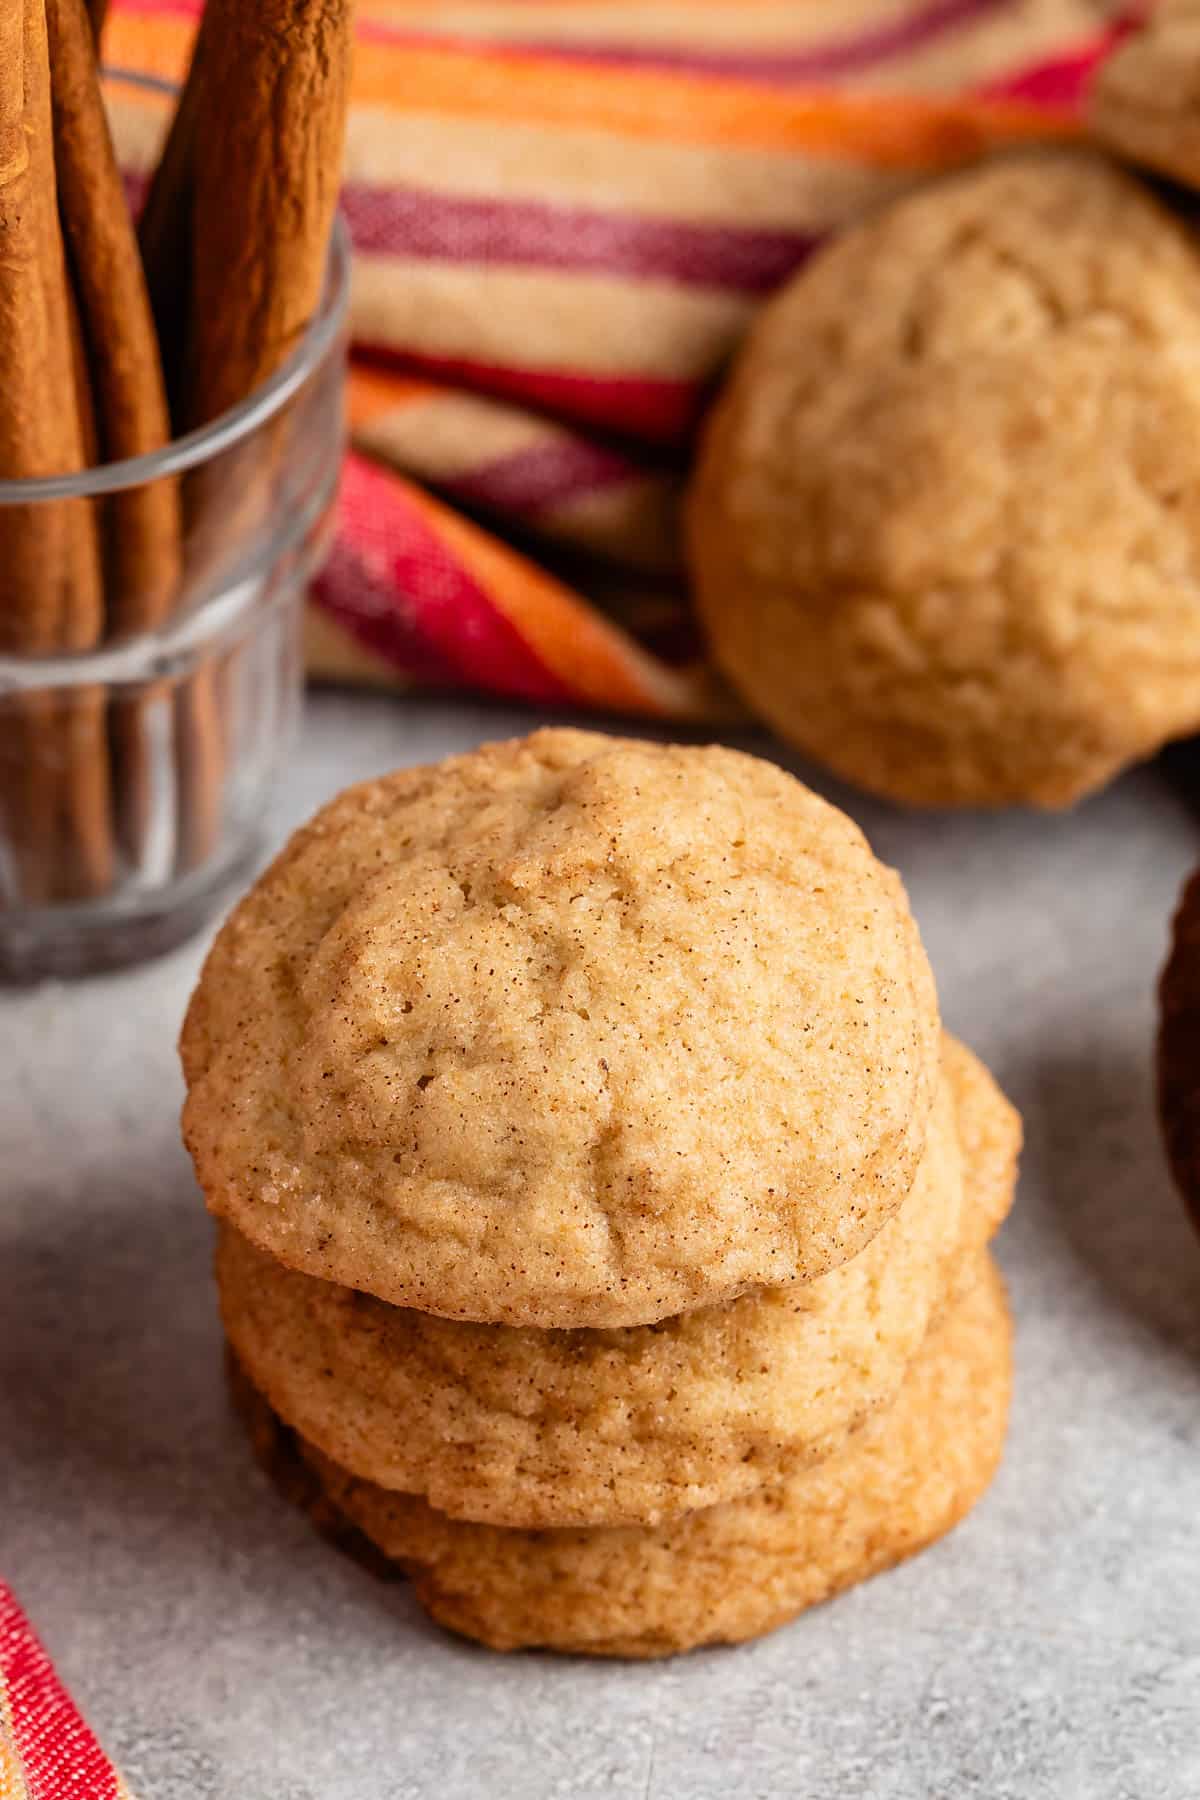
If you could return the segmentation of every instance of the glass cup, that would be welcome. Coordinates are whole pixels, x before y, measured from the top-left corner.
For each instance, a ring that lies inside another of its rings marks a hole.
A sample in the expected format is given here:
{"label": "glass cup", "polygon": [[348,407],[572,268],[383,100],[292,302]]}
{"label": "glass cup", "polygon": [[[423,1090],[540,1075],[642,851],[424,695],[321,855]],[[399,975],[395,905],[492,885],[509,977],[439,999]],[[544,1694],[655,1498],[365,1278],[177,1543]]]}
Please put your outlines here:
{"label": "glass cup", "polygon": [[[335,229],[322,304],[304,339],[281,369],[239,407],[158,453],[57,478],[0,482],[0,527],[45,534],[89,508],[101,543],[113,542],[125,518],[151,520],[149,551],[106,618],[76,649],[0,651],[0,979],[77,975],[134,961],[170,948],[200,926],[231,877],[257,853],[271,792],[297,723],[303,676],[300,646],[303,595],[328,539],[343,445],[344,325],[351,256],[341,224]],[[154,547],[153,520],[174,517],[166,560]]]}

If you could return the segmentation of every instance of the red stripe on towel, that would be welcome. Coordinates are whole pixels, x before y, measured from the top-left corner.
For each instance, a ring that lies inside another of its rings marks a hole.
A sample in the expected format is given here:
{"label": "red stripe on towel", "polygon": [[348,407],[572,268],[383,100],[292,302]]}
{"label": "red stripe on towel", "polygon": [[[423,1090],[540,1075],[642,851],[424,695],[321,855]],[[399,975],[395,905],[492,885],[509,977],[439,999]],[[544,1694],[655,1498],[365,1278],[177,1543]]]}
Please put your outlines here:
{"label": "red stripe on towel", "polygon": [[810,233],[694,223],[536,201],[507,201],[437,193],[411,187],[381,188],[350,184],[343,192],[342,204],[356,248],[363,252],[442,262],[534,267],[670,280],[682,285],[718,288],[754,294],[771,291],[807,257],[815,241]]}
{"label": "red stripe on towel", "polygon": [[568,686],[552,673],[493,603],[486,592],[429,527],[421,512],[409,501],[402,484],[353,454],[344,465],[340,505],[343,527],[313,596],[364,648],[419,680],[433,684],[477,687],[503,695],[550,704],[564,704],[575,698]]}
{"label": "red stripe on towel", "polygon": [[18,1767],[35,1800],[118,1800],[123,1791],[112,1766],[59,1679],[47,1655],[9,1589],[0,1582],[0,1689],[4,1689]]}

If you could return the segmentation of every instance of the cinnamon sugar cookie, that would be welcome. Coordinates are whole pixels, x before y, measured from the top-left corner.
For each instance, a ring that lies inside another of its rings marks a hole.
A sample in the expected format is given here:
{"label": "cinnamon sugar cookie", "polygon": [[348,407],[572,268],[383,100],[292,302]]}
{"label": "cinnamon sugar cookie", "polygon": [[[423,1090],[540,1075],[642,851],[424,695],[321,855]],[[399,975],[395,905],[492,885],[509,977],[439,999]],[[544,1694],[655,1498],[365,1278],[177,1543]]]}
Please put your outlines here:
{"label": "cinnamon sugar cookie", "polygon": [[[740,1495],[825,1454],[861,1417],[893,1397],[948,1289],[978,1273],[979,1248],[996,1228],[1000,1183],[968,1178],[973,1216],[964,1214],[962,1155],[948,1080],[935,1110],[926,1154],[908,1200],[859,1256],[808,1285],[762,1293],[644,1327],[566,1332],[471,1325],[417,1313],[287,1270],[225,1225],[218,1241],[217,1274],[227,1335],[245,1371],[282,1417],[338,1464],[382,1486],[422,1495],[449,1516],[515,1526],[651,1523]],[[971,1054],[948,1044],[976,1110],[990,1117],[1007,1106]]]}
{"label": "cinnamon sugar cookie", "polygon": [[1096,153],[1050,149],[995,159],[924,187],[870,216],[819,254],[763,312],[715,410],[690,493],[687,530],[698,605],[717,659],[748,701],[786,738],[862,787],[907,803],[932,806],[1069,805],[1169,739],[1200,727],[1200,254],[1192,232],[1137,182]]}
{"label": "cinnamon sugar cookie", "polygon": [[939,1061],[939,1029],[931,976],[900,885],[847,818],[773,765],[725,749],[672,747],[549,729],[349,789],[299,833],[226,922],[207,961],[184,1026],[185,1136],[210,1207],[261,1249],[296,1270],[443,1316],[544,1328],[642,1324],[764,1287],[814,1279],[860,1252],[907,1196],[922,1154]]}
{"label": "cinnamon sugar cookie", "polygon": [[[1002,1283],[993,1266],[924,1347],[891,1409],[874,1415],[835,1455],[783,1484],[654,1528],[626,1527],[530,1532],[451,1521],[420,1500],[360,1482],[301,1441],[299,1448],[318,1477],[324,1498],[382,1552],[411,1573],[421,1603],[443,1625],[498,1649],[538,1646],[592,1654],[653,1658],[709,1643],[736,1642],[770,1631],[805,1609],[917,1552],[951,1529],[976,1502],[991,1480],[1002,1450],[1011,1374],[1010,1327]],[[257,1437],[269,1436],[269,1408],[259,1403]]]}

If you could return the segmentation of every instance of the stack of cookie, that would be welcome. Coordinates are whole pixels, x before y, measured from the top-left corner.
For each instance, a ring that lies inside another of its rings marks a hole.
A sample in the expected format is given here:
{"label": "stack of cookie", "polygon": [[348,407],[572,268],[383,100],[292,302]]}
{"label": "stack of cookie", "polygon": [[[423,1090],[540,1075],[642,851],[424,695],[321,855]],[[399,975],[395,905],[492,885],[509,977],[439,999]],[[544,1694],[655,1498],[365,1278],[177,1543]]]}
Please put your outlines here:
{"label": "stack of cookie", "polygon": [[222,929],[184,1024],[185,1134],[219,1232],[217,1267],[225,1327],[240,1368],[308,1471],[312,1490],[409,1574],[434,1617],[489,1644],[646,1656],[754,1635],[930,1542],[959,1520],[986,1486],[1000,1454],[1010,1377],[1007,1308],[985,1247],[1011,1202],[1019,1131],[1015,1115],[971,1053],[941,1033],[932,980],[902,889],[849,820],[774,766],[726,750],[664,747],[556,730],[349,790],[300,832]]}

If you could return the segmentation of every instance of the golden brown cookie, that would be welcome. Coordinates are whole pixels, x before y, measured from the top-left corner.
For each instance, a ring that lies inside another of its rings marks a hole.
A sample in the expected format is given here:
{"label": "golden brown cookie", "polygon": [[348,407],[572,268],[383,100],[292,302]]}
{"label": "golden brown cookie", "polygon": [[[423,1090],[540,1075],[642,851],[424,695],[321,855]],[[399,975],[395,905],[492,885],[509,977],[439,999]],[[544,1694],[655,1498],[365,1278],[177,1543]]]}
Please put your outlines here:
{"label": "golden brown cookie", "polygon": [[939,1029],[931,976],[900,884],[847,818],[773,765],[721,748],[681,748],[553,729],[349,789],[300,831],[226,923],[208,959],[184,1026],[185,1135],[211,1209],[288,1267],[443,1316],[552,1328],[641,1324],[770,1285],[813,1279],[859,1252],[905,1199],[922,1153],[939,1061]]}
{"label": "golden brown cookie", "polygon": [[1159,1108],[1170,1165],[1176,1183],[1196,1221],[1200,1225],[1200,870],[1196,871],[1184,887],[1173,923],[1171,950],[1162,973],[1159,992],[1158,1081]]}
{"label": "golden brown cookie", "polygon": [[835,1455],[780,1486],[653,1528],[626,1527],[530,1532],[451,1521],[420,1500],[360,1482],[299,1441],[328,1501],[390,1559],[409,1570],[422,1604],[439,1623],[500,1650],[537,1646],[592,1654],[649,1657],[761,1635],[837,1592],[912,1555],[952,1528],[977,1501],[994,1474],[1003,1445],[1011,1375],[1010,1326],[1002,1282],[993,1265],[922,1350],[892,1408],[874,1415]]}
{"label": "golden brown cookie", "polygon": [[1097,139],[1116,154],[1189,187],[1200,187],[1200,7],[1192,0],[1157,4],[1141,29],[1129,35],[1099,67],[1088,99],[1088,122]]}
{"label": "golden brown cookie", "polygon": [[997,159],[923,188],[869,217],[822,252],[762,314],[712,419],[690,495],[687,532],[698,603],[718,660],[749,702],[785,737],[862,787],[914,805],[1068,805],[1170,738],[1200,726],[1200,260],[1194,236],[1138,183],[1095,153],[1046,150]]}
{"label": "golden brown cookie", "polygon": [[959,1092],[973,1137],[1004,1132],[1012,1110],[971,1053],[947,1041],[954,1068],[935,1109],[927,1151],[909,1199],[859,1256],[809,1285],[761,1293],[645,1327],[564,1332],[473,1325],[417,1313],[287,1270],[225,1225],[220,1232],[216,1267],[226,1333],[243,1368],[282,1418],[341,1466],[382,1486],[421,1495],[451,1517],[529,1528],[583,1524],[652,1523],[744,1494],[828,1453],[865,1414],[893,1398],[933,1318],[965,1291],[1011,1197],[1014,1168],[970,1172],[970,1214],[963,1209],[963,1168],[951,1091]]}

